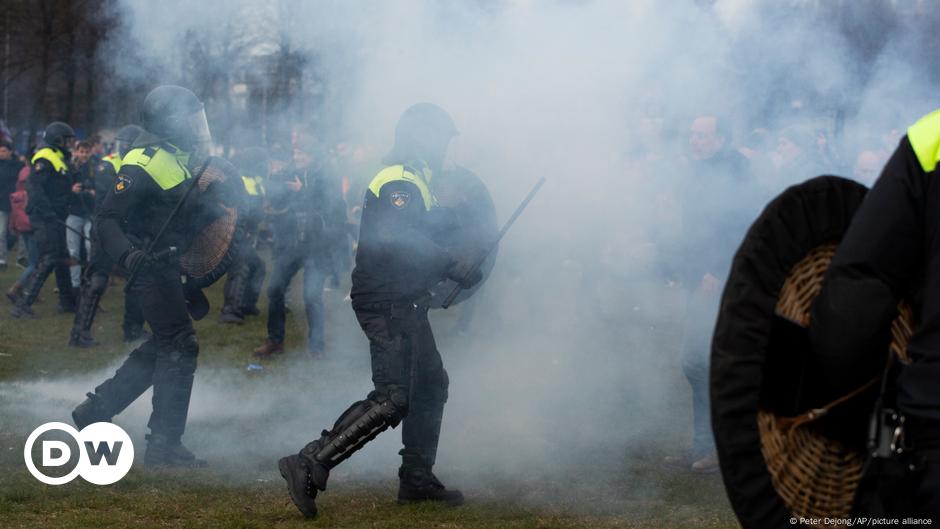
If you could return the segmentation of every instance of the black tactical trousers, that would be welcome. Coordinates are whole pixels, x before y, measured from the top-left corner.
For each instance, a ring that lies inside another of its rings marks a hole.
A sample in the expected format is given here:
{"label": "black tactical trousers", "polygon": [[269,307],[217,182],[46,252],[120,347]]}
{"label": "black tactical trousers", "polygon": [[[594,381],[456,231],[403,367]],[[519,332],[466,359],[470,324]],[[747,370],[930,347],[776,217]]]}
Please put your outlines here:
{"label": "black tactical trousers", "polygon": [[34,270],[27,280],[24,286],[24,296],[19,302],[21,306],[31,307],[38,296],[46,280],[51,273],[55,272],[60,305],[65,308],[74,307],[68,263],[69,256],[66,244],[66,230],[65,225],[54,221],[47,221],[31,218],[38,249],[40,257]]}
{"label": "black tactical trousers", "polygon": [[268,299],[269,303],[267,327],[269,339],[276,342],[284,342],[286,317],[285,304],[285,295],[288,285],[295,274],[302,269],[304,274],[303,293],[308,330],[308,349],[322,351],[324,346],[324,320],[323,289],[326,273],[311,249],[294,247],[296,248],[277,251],[268,287]]}
{"label": "black tactical trousers", "polygon": [[[934,526],[940,518],[940,422],[907,415],[904,442],[910,447],[907,452],[895,458],[869,460],[855,499],[854,514],[870,517],[885,517],[902,519],[910,517],[932,519]],[[904,525],[921,526],[919,522]]]}
{"label": "black tactical trousers", "polygon": [[255,309],[260,293],[266,271],[265,264],[249,240],[239,246],[237,259],[228,274],[224,288],[224,300],[222,313],[231,313],[243,316],[245,312]]}
{"label": "black tactical trousers", "polygon": [[161,264],[141,273],[131,292],[140,302],[145,320],[149,323],[153,336],[132,352],[114,376],[95,388],[95,398],[106,416],[112,416],[121,412],[152,385],[153,389],[153,411],[148,425],[152,434],[164,435],[171,444],[176,443],[184,433],[198,352],[198,345],[187,309],[177,267]]}
{"label": "black tactical trousers", "polygon": [[[83,281],[80,299],[73,322],[72,335],[90,331],[102,297],[107,287],[114,264],[100,246],[96,245],[88,269],[83,275]],[[144,321],[143,311],[136,297],[129,292],[125,296],[123,326],[125,336],[132,336],[138,334],[143,327]]]}
{"label": "black tactical trousers", "polygon": [[387,306],[356,308],[356,316],[369,341],[372,367],[372,379],[378,394],[404,393],[407,399],[406,413],[402,422],[403,461],[407,463],[419,459],[429,468],[435,463],[444,406],[448,397],[449,378],[444,367],[427,318],[427,307],[404,304]]}

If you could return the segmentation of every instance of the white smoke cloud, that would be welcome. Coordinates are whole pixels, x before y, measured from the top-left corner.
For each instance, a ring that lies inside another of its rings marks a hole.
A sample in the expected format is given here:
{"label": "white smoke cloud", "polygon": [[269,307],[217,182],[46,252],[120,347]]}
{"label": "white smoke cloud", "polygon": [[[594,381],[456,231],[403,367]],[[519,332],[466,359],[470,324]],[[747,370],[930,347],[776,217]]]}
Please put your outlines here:
{"label": "white smoke cloud", "polygon": [[[452,313],[432,317],[452,380],[440,460],[468,476],[496,475],[524,482],[562,464],[590,469],[599,481],[623,469],[625,453],[681,448],[688,442],[689,391],[679,369],[683,296],[680,288],[667,286],[662,261],[668,258],[666,248],[682,229],[673,189],[682,186],[685,135],[692,116],[716,112],[730,120],[739,138],[758,125],[773,130],[784,120],[835,127],[830,101],[858,98],[860,111],[845,122],[848,151],[872,131],[900,130],[931,106],[932,86],[890,46],[876,63],[869,83],[860,86],[843,38],[832,28],[804,15],[799,2],[778,8],[756,0],[683,1],[349,2],[162,1],[158,10],[143,0],[124,1],[124,40],[117,42],[160,67],[159,82],[178,82],[185,77],[179,44],[187,31],[215,31],[223,43],[237,44],[248,60],[284,46],[315,54],[317,72],[325,82],[323,106],[339,118],[332,138],[351,138],[380,156],[391,144],[395,122],[406,107],[425,100],[449,110],[460,130],[458,162],[478,173],[489,186],[503,220],[539,176],[550,180],[505,241],[492,276],[479,298],[471,334],[455,333]],[[361,361],[332,380],[316,371],[285,384],[256,387],[248,400],[240,395],[241,379],[200,370],[188,436],[235,459],[265,462],[282,452],[295,450],[329,426],[339,412],[369,389],[368,363]],[[386,434],[346,464],[352,473],[392,466],[398,434]],[[58,404],[66,395],[79,397],[96,377],[32,385],[29,390]],[[345,335],[363,360],[367,350],[358,328],[348,322],[328,332]],[[635,161],[641,143],[665,153],[656,170]],[[763,197],[814,174],[792,174],[765,190]],[[759,199],[729,188],[726,205]],[[664,130],[661,137],[644,137],[644,125],[655,122]],[[115,74],[134,78],[134,65],[119,64]],[[137,403],[132,412],[143,415],[147,404]]]}

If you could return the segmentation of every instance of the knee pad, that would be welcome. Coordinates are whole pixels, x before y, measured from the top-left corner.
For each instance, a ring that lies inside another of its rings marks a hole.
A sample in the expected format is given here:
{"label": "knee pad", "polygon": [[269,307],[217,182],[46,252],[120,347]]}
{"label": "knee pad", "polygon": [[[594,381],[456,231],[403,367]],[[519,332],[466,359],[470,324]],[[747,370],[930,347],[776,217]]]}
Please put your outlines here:
{"label": "knee pad", "polygon": [[194,357],[198,355],[199,349],[198,341],[194,332],[187,332],[174,337],[172,342],[173,348],[181,353],[185,356],[190,356]]}
{"label": "knee pad", "polygon": [[378,387],[367,395],[368,400],[378,405],[385,404],[398,418],[394,426],[406,415],[409,407],[409,394],[408,389],[402,386],[394,385],[386,385]]}
{"label": "knee pad", "polygon": [[193,374],[196,368],[199,347],[194,334],[190,333],[186,333],[175,338],[169,343],[164,342],[159,349],[158,356],[160,362],[165,364],[166,371],[177,375],[189,376]]}
{"label": "knee pad", "polygon": [[356,402],[343,413],[330,431],[323,431],[321,438],[305,446],[300,455],[312,464],[321,465],[328,470],[339,464],[383,431],[399,424],[404,416],[402,411],[407,399],[402,392],[377,390],[371,392],[368,399]]}

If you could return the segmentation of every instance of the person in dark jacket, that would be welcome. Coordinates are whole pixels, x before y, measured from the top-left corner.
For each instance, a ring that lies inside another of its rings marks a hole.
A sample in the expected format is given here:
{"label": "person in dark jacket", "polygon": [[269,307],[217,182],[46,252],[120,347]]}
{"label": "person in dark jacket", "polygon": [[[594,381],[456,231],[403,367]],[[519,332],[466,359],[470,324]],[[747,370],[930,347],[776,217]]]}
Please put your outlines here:
{"label": "person in dark jacket", "polygon": [[278,465],[294,504],[307,518],[317,515],[316,494],[326,489],[329,471],[386,429],[403,424],[398,502],[434,501],[457,506],[464,501],[460,491],[447,489],[433,473],[449,380],[427,318],[431,287],[448,276],[469,289],[483,277],[470,260],[457,259],[446,245],[453,225],[445,221],[451,217],[440,209],[429,185],[435,171],[440,172],[445,153],[456,129],[449,115],[437,106],[424,103],[406,109],[397,126],[395,147],[385,160],[387,166],[374,177],[365,194],[356,265],[352,275],[352,305],[361,326],[369,340],[374,390],[341,414],[332,428],[294,454],[280,459]]}
{"label": "person in dark jacket", "polygon": [[267,187],[269,202],[269,220],[274,236],[274,261],[268,287],[268,339],[253,352],[257,357],[265,358],[282,353],[285,334],[285,292],[293,276],[302,269],[304,273],[303,291],[307,324],[307,350],[311,357],[321,356],[324,348],[324,312],[322,296],[325,279],[330,274],[336,247],[345,240],[346,208],[339,182],[323,171],[317,141],[310,136],[301,136],[295,141],[292,166],[284,172],[272,176]]}
{"label": "person in dark jacket", "polygon": [[246,316],[259,314],[257,303],[266,272],[266,266],[256,249],[259,229],[264,216],[265,188],[269,175],[269,158],[267,152],[259,147],[246,149],[235,158],[234,164],[242,173],[242,180],[247,196],[242,209],[239,213],[239,221],[236,234],[235,259],[230,268],[224,288],[224,302],[219,319],[220,323],[242,324]]}
{"label": "person in dark jacket", "polygon": [[731,147],[730,131],[724,121],[713,115],[701,115],[692,120],[688,138],[688,160],[680,191],[683,217],[682,252],[681,262],[685,263],[682,280],[686,288],[687,298],[682,354],[682,368],[692,391],[693,424],[690,470],[700,473],[718,471],[718,464],[710,422],[709,391],[709,360],[712,331],[718,313],[721,291],[730,268],[731,258],[753,215],[751,209],[733,205],[749,203],[748,193],[757,186],[750,177],[747,159]]}
{"label": "person in dark jacket", "polygon": [[53,122],[46,127],[44,134],[45,147],[36,152],[31,161],[33,165],[31,174],[27,182],[28,202],[27,210],[40,254],[37,266],[24,285],[24,294],[17,302],[11,314],[17,318],[37,318],[31,308],[48,276],[54,271],[59,292],[59,310],[66,312],[74,312],[75,304],[68,271],[68,258],[65,221],[67,217],[72,184],[69,164],[71,143],[75,133],[67,123]]}
{"label": "person in dark jacket", "polygon": [[16,191],[16,185],[19,172],[23,164],[13,156],[13,148],[11,143],[0,143],[0,270],[6,269],[8,249],[7,240],[7,230],[11,208],[9,196]]}
{"label": "person in dark jacket", "polygon": [[69,269],[74,298],[78,298],[81,285],[82,263],[90,261],[91,251],[91,233],[92,223],[91,219],[94,209],[96,191],[94,186],[93,171],[98,162],[92,158],[92,144],[87,141],[81,141],[76,144],[72,161],[72,185],[69,199],[66,237],[67,247],[71,261]]}

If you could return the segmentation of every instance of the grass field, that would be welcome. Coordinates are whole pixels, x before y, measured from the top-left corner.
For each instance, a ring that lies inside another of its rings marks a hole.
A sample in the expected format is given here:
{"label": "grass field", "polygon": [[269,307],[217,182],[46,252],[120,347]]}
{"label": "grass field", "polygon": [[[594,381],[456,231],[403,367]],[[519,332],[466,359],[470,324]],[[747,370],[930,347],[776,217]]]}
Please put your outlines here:
{"label": "grass field", "polygon": [[[68,420],[68,412],[123,359],[132,346],[120,342],[121,284],[110,288],[93,331],[101,346],[82,350],[65,347],[72,316],[55,314],[54,281],[49,281],[36,308],[40,321],[11,320],[7,304],[0,311],[0,528],[158,527],[189,528],[343,527],[348,528],[434,527],[439,528],[515,527],[524,528],[607,527],[737,528],[717,474],[700,476],[663,464],[664,456],[684,449],[688,434],[668,421],[650,419],[644,435],[631,438],[629,423],[608,439],[598,437],[594,454],[567,455],[566,439],[577,439],[576,452],[584,452],[591,432],[558,431],[535,420],[520,424],[502,423],[494,410],[538,410],[555,404],[550,400],[535,404],[512,400],[481,411],[473,405],[464,377],[475,376],[474,358],[445,357],[453,381],[438,472],[442,479],[462,488],[469,501],[460,509],[429,505],[396,506],[397,434],[387,433],[333,473],[329,490],[318,499],[321,515],[314,521],[304,520],[287,498],[285,487],[275,468],[276,456],[298,449],[341,411],[344,404],[368,391],[368,359],[364,341],[339,291],[327,292],[329,358],[318,365],[303,357],[302,306],[294,287],[288,324],[290,354],[266,364],[262,373],[246,372],[251,350],[265,337],[263,318],[255,318],[238,328],[216,324],[222,284],[208,290],[214,311],[196,326],[202,350],[186,443],[212,465],[207,469],[154,472],[141,464],[149,397],[143,397],[116,420],[134,439],[138,460],[128,476],[113,486],[98,487],[78,480],[63,486],[44,486],[29,475],[21,458],[25,438],[34,427],[51,420]],[[499,396],[518,374],[493,374],[487,378],[489,393]],[[454,348],[446,330],[454,323],[447,314],[436,323],[442,352]],[[19,270],[0,272],[0,284],[5,290]],[[542,385],[551,396],[551,371],[530,385]]]}

